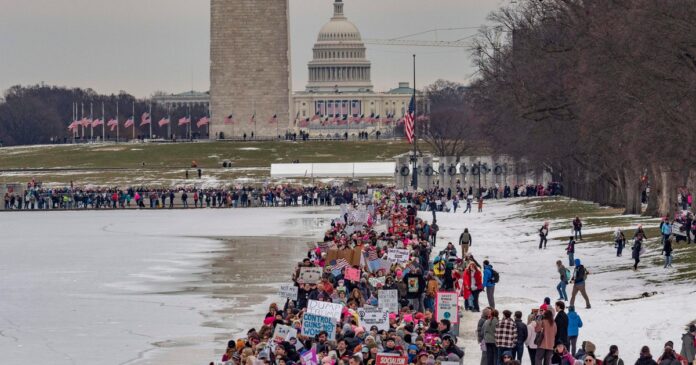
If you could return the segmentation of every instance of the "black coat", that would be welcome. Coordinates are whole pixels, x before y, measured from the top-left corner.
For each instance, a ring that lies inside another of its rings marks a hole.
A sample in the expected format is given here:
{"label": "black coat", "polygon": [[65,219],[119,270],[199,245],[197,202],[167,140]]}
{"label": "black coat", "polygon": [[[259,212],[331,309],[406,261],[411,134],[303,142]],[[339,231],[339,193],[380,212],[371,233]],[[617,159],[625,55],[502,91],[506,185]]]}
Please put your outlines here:
{"label": "black coat", "polygon": [[562,311],[557,313],[555,320],[556,326],[557,328],[555,340],[556,343],[561,342],[567,346],[569,346],[568,331],[568,318],[565,312]]}

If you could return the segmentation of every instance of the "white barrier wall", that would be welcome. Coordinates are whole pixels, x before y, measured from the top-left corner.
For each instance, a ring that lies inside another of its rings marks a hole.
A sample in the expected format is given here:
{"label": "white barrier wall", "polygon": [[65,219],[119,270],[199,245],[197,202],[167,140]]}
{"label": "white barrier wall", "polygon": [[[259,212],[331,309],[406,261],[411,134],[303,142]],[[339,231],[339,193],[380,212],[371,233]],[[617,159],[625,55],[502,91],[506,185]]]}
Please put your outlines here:
{"label": "white barrier wall", "polygon": [[271,178],[292,178],[333,177],[342,178],[377,177],[393,177],[396,166],[396,162],[361,162],[357,163],[309,163],[287,164],[271,164]]}

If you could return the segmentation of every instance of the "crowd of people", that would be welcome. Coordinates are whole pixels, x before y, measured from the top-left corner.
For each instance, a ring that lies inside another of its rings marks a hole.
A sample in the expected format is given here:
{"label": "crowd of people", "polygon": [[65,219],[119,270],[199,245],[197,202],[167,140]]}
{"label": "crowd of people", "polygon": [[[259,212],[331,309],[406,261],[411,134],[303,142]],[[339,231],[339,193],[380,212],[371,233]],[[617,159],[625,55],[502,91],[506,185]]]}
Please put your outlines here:
{"label": "crowd of people", "polygon": [[[443,250],[436,250],[438,226],[435,218],[431,223],[416,216],[425,198],[427,210],[440,192],[405,193],[382,187],[360,200],[347,200],[339,218],[333,220],[322,241],[311,247],[292,275],[293,286],[297,288],[297,295],[280,304],[272,304],[260,327],[251,329],[239,338],[231,339],[222,358],[223,363],[250,365],[291,364],[354,365],[406,364],[431,365],[449,361],[462,362],[465,350],[458,344],[459,318],[443,318],[438,312],[437,299],[441,293],[455,293],[464,304],[464,310],[482,313],[476,328],[476,336],[481,348],[481,365],[518,365],[526,362],[525,348],[531,365],[626,365],[616,345],[607,345],[605,357],[600,357],[600,349],[591,341],[580,336],[583,323],[576,301],[577,293],[583,297],[586,310],[592,308],[585,284],[591,273],[575,255],[575,239],[582,239],[582,221],[578,216],[573,221],[573,234],[566,249],[568,267],[560,260],[556,262],[560,283],[557,287],[559,298],[554,302],[547,296],[540,306],[525,314],[520,311],[500,310],[495,303],[495,288],[501,276],[487,259],[480,263],[471,253],[474,237],[467,228],[461,233],[458,244],[449,242]],[[696,326],[692,324],[680,340],[680,352],[671,341],[666,343],[655,359],[646,345],[637,356],[636,365],[688,365],[694,362]],[[317,302],[337,304],[341,307],[339,317],[330,320],[329,330],[310,331],[314,324],[305,323],[316,316]],[[368,321],[360,314],[367,308],[386,309],[386,291],[394,291],[396,306],[388,311],[383,327]],[[321,275],[306,282],[302,272],[309,268],[318,268]],[[294,328],[291,336],[278,337],[278,328]],[[403,251],[408,254],[400,258],[391,257],[390,251]],[[639,226],[634,237],[645,239],[643,228]],[[487,306],[479,304],[479,295],[485,291]],[[572,293],[569,299],[565,287],[572,284]],[[384,356],[404,361],[384,360]],[[353,257],[353,262],[342,257]]]}
{"label": "crowd of people", "polygon": [[[101,209],[148,208],[154,209],[183,208],[230,208],[253,207],[304,206],[319,206],[340,205],[346,201],[345,190],[338,186],[301,186],[286,184],[259,186],[237,186],[225,188],[197,188],[193,187],[171,188],[156,188],[143,186],[122,188],[116,187],[68,187],[45,188],[32,181],[23,192],[4,192],[4,210]],[[472,186],[462,188],[458,185],[455,189],[436,187],[418,194],[418,206],[421,210],[456,211],[459,205],[466,203],[469,213],[476,189]],[[558,184],[551,183],[545,187],[541,185],[522,185],[501,187],[497,184],[480,190],[476,196],[477,200],[558,194],[562,191]],[[363,189],[362,194],[367,194],[367,189]],[[479,203],[479,210],[483,204]]]}

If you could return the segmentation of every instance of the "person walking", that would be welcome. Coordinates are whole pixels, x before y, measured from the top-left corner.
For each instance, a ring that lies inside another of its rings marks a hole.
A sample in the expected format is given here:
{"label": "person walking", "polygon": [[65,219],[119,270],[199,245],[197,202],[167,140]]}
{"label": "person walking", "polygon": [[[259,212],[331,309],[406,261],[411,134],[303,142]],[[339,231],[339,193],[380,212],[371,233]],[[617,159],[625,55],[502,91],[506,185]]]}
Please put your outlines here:
{"label": "person walking", "polygon": [[483,197],[481,196],[479,196],[478,201],[478,212],[481,213],[483,209],[483,203],[484,205]]}
{"label": "person walking", "polygon": [[538,312],[538,308],[533,308],[531,313],[527,316],[527,331],[528,335],[525,344],[527,347],[531,364],[534,365],[535,361],[537,346],[535,342],[536,338],[536,333],[535,329],[538,324],[537,320]]}
{"label": "person walking", "polygon": [[558,300],[568,301],[567,293],[566,288],[568,283],[570,279],[570,271],[563,265],[561,259],[556,262],[558,272],[560,276],[560,281],[557,285],[557,290],[559,294]]}
{"label": "person walking", "polygon": [[483,291],[483,281],[481,272],[478,267],[474,262],[470,262],[463,274],[463,295],[469,309],[470,309],[474,312],[479,312],[479,303],[478,298],[481,291]]}
{"label": "person walking", "polygon": [[638,267],[638,265],[640,261],[640,257],[643,251],[642,240],[637,237],[636,238],[632,247],[632,258],[634,261],[633,270],[636,271]]}
{"label": "person walking", "polygon": [[662,237],[662,243],[663,243],[668,240],[670,236],[672,233],[672,225],[669,221],[665,219],[661,224],[660,226]]}
{"label": "person walking", "polygon": [[572,223],[573,224],[574,236],[574,237],[577,241],[577,239],[582,240],[582,235],[581,231],[582,227],[582,223],[579,217],[577,216],[576,216]]}
{"label": "person walking", "polygon": [[472,242],[472,238],[470,232],[469,234],[468,228],[465,228],[463,233],[460,235],[459,242],[462,252],[462,257],[465,257]]}
{"label": "person walking", "polygon": [[485,288],[488,302],[488,304],[491,308],[495,308],[494,293],[496,282],[497,280],[494,278],[498,275],[494,275],[495,271],[492,266],[488,260],[483,260],[484,267],[483,284]]}
{"label": "person walking", "polygon": [[577,349],[577,340],[579,336],[579,329],[584,325],[579,315],[575,310],[575,306],[568,306],[568,338],[570,345],[571,354],[575,354]]}
{"label": "person walking", "polygon": [[551,358],[553,354],[554,342],[556,337],[557,329],[554,319],[553,314],[549,309],[543,312],[542,319],[537,324],[535,331],[538,335],[540,332],[541,339],[536,342],[538,347],[535,356],[535,365],[551,365]]}
{"label": "person walking", "polygon": [[566,251],[568,258],[569,266],[574,266],[574,257],[576,241],[573,237],[569,237],[569,242],[567,246]]}
{"label": "person walking", "polygon": [[484,326],[485,322],[489,319],[492,309],[489,307],[487,307],[482,310],[480,318],[477,325],[477,340],[480,345],[481,349],[481,356],[480,365],[487,365],[487,360],[486,345],[484,339]]}
{"label": "person walking", "polygon": [[496,334],[496,330],[499,320],[498,318],[499,314],[498,310],[492,308],[489,315],[487,320],[484,322],[483,327],[484,340],[486,352],[486,365],[497,365],[497,360]]}
{"label": "person walking", "polygon": [[621,257],[622,255],[622,251],[625,245],[626,241],[626,239],[624,234],[618,227],[615,232],[615,247],[617,251],[617,257]]}
{"label": "person walking", "polygon": [[569,320],[567,315],[565,312],[565,303],[562,301],[557,301],[555,304],[556,315],[554,320],[556,324],[557,329],[556,336],[554,343],[563,343],[568,349],[570,346],[568,336]]}
{"label": "person walking", "polygon": [[472,209],[472,205],[473,197],[470,195],[468,195],[466,199],[466,207],[465,211],[462,212],[464,213],[471,213]]}
{"label": "person walking", "polygon": [[574,306],[576,296],[579,291],[585,300],[587,309],[591,309],[590,301],[586,292],[586,286],[585,284],[587,276],[590,274],[588,270],[582,264],[580,259],[575,259],[575,269],[571,281],[573,284],[572,294],[571,295],[570,306]]}
{"label": "person walking", "polygon": [[524,352],[524,347],[528,337],[528,328],[526,324],[522,320],[522,315],[523,315],[521,311],[516,311],[514,314],[514,320],[517,331],[517,339],[514,347],[512,351],[512,357],[521,363]]}
{"label": "person walking", "polygon": [[515,348],[517,339],[517,327],[512,318],[512,312],[508,310],[503,310],[503,319],[499,321],[496,327],[496,333],[495,335],[496,341],[498,365],[502,360],[502,355],[507,352],[512,353],[513,348]]}
{"label": "person walking", "polygon": [[662,253],[665,257],[665,261],[664,268],[672,268],[672,240],[671,238],[667,238],[664,243]]}
{"label": "person walking", "polygon": [[547,236],[549,231],[548,229],[549,223],[545,222],[539,230],[540,241],[539,244],[539,249],[542,249],[542,244],[544,249],[546,248],[547,240]]}

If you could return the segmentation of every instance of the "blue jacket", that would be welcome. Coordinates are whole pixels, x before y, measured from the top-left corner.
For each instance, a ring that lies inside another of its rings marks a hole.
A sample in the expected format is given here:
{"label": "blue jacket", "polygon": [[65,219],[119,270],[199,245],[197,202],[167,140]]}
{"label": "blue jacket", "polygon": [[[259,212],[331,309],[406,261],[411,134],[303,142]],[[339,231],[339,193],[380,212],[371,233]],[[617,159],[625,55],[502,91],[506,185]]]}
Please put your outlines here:
{"label": "blue jacket", "polygon": [[578,336],[579,334],[579,330],[583,325],[582,321],[579,315],[574,311],[569,311],[567,315],[568,317],[568,336]]}
{"label": "blue jacket", "polygon": [[490,281],[493,275],[492,272],[492,266],[490,265],[484,265],[483,280],[483,286],[486,287],[494,287],[496,284]]}
{"label": "blue jacket", "polygon": [[672,230],[672,226],[667,222],[666,222],[662,225],[661,232],[664,235],[670,235]]}

